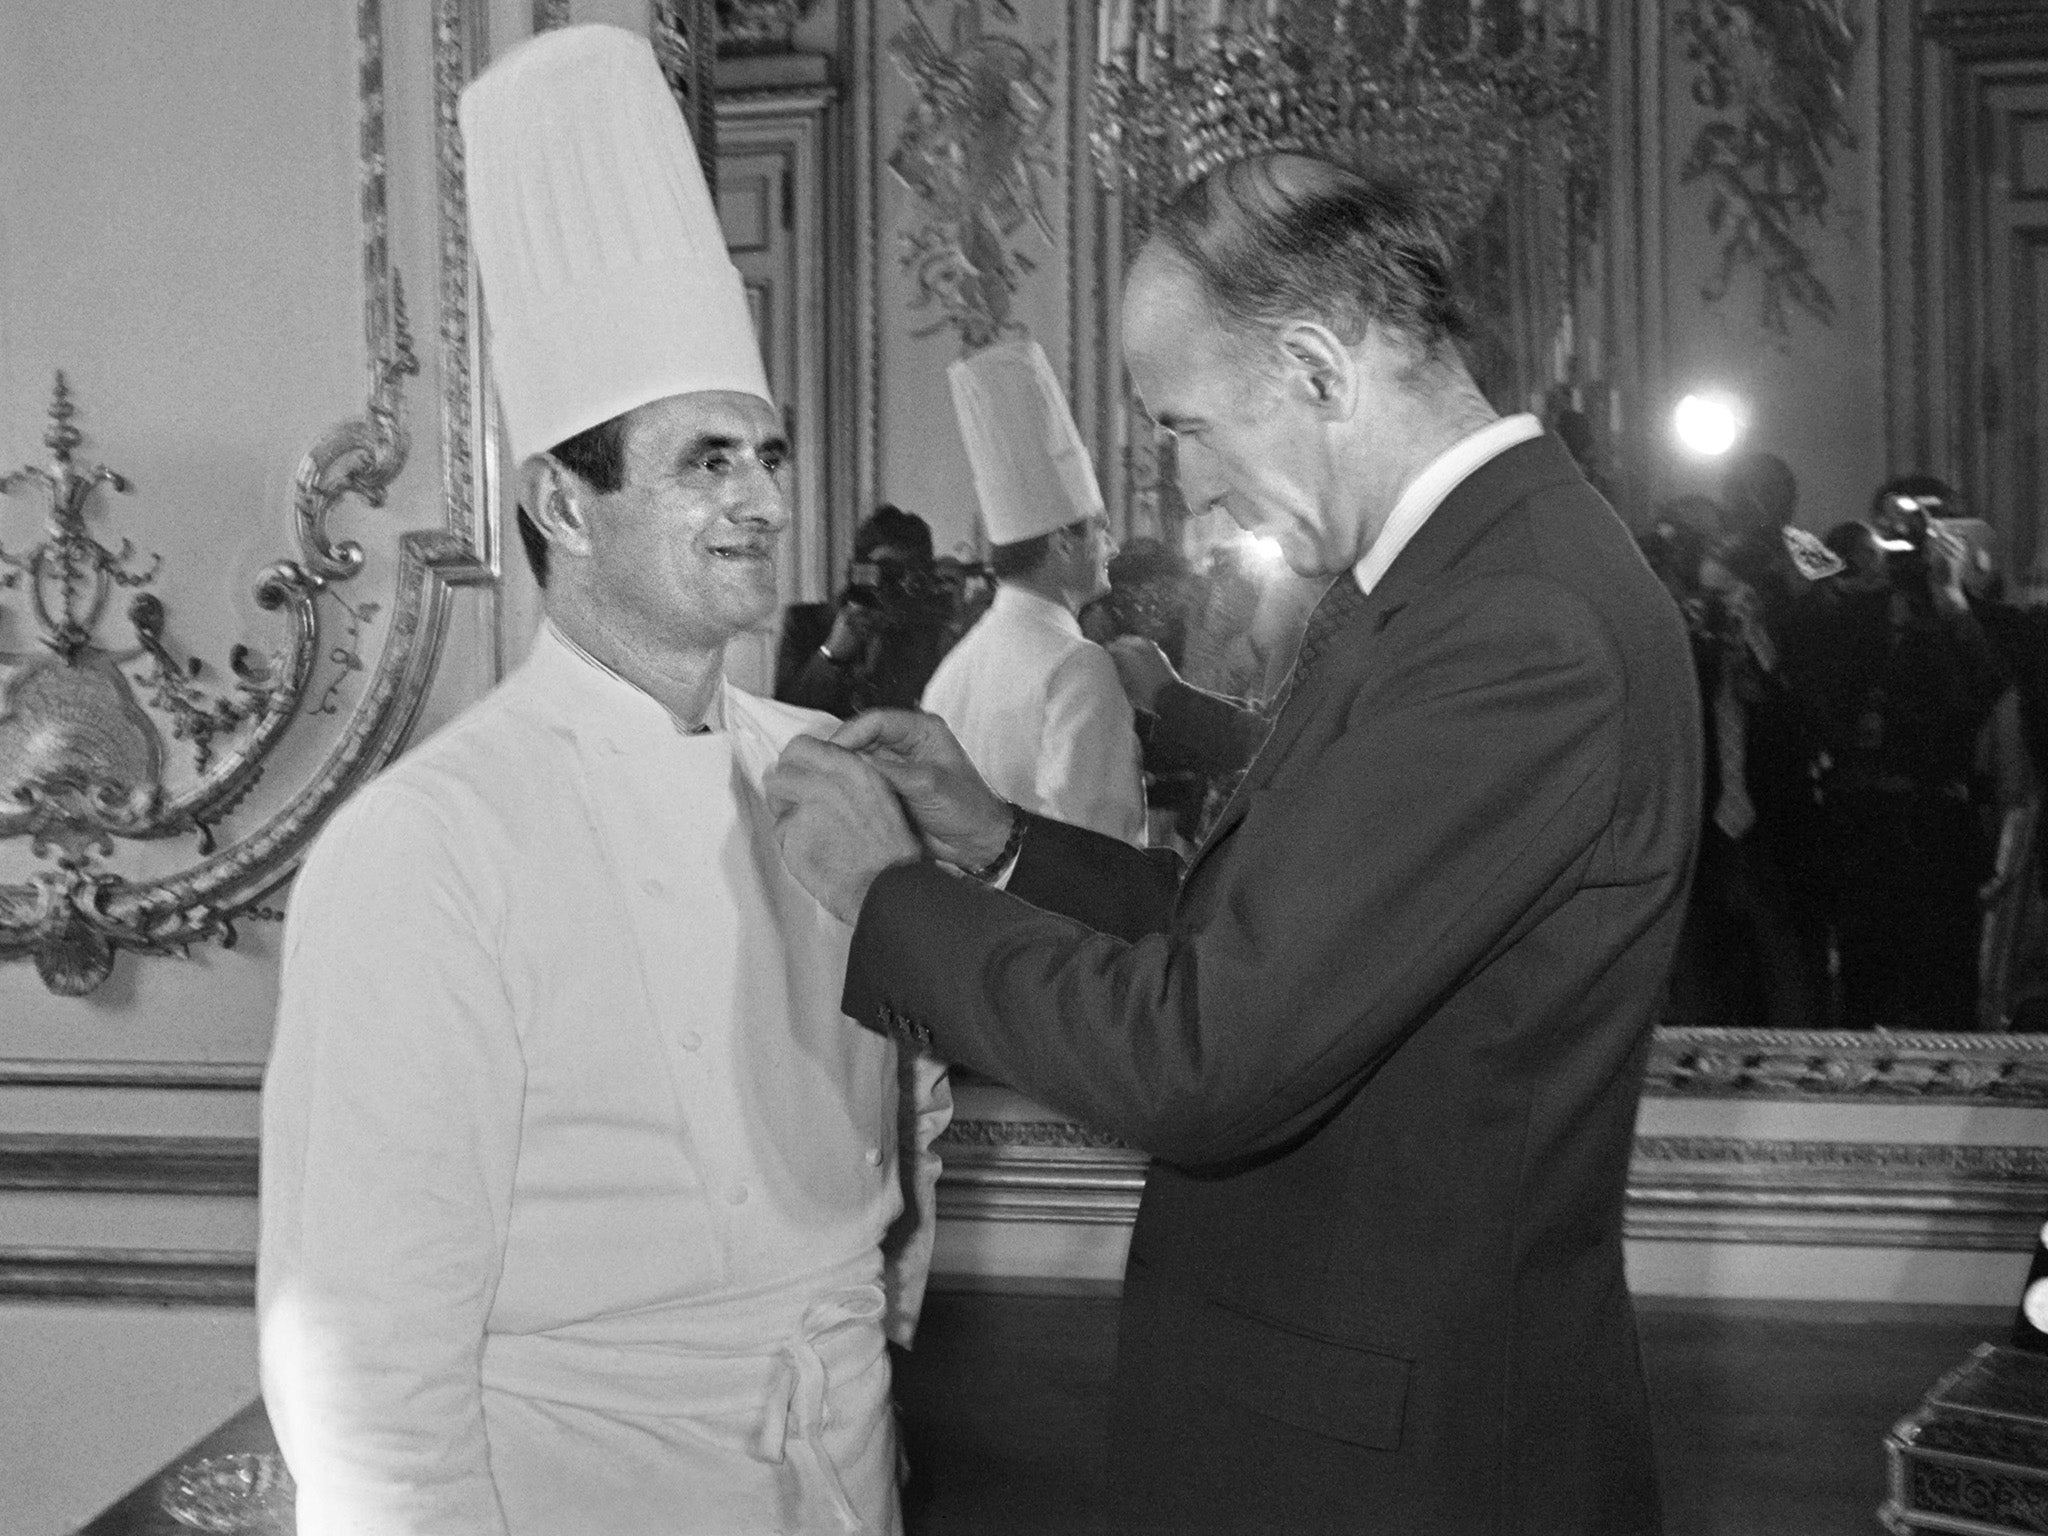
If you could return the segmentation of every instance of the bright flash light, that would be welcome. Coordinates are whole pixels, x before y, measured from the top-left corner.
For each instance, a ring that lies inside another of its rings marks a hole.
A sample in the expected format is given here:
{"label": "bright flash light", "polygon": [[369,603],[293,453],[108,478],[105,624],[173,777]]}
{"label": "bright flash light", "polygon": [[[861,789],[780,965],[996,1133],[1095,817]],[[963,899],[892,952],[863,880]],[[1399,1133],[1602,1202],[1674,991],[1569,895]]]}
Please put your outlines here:
{"label": "bright flash light", "polygon": [[1259,535],[1250,538],[1248,542],[1248,551],[1254,561],[1263,565],[1275,565],[1281,562],[1283,558],[1282,546],[1275,537]]}
{"label": "bright flash light", "polygon": [[1726,395],[1687,394],[1677,405],[1673,419],[1674,430],[1681,445],[1694,454],[1706,457],[1718,457],[1732,449],[1744,426],[1744,414],[1737,402]]}

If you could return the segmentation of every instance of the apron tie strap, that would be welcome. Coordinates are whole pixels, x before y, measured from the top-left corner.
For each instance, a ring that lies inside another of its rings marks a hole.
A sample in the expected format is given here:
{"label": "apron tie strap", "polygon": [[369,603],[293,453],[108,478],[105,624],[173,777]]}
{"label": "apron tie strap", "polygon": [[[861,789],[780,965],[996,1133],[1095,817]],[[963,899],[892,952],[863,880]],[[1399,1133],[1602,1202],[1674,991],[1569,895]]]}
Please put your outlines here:
{"label": "apron tie strap", "polygon": [[826,1335],[842,1327],[871,1324],[882,1317],[886,1300],[880,1286],[865,1285],[830,1293],[808,1306],[794,1334],[781,1346],[755,1453],[763,1461],[779,1464],[794,1460],[803,1486],[820,1488],[828,1499],[840,1528],[852,1534],[862,1531],[862,1523],[823,1444],[823,1431],[829,1419],[828,1372],[815,1346]]}

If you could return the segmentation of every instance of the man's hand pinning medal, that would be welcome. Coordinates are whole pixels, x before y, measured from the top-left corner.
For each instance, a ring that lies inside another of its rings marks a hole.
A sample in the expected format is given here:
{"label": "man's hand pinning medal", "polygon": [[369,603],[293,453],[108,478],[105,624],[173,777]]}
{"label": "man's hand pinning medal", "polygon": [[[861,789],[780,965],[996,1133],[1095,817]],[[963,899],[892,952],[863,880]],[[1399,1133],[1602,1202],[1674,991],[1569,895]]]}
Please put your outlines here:
{"label": "man's hand pinning medal", "polygon": [[834,916],[849,924],[856,921],[870,884],[886,868],[920,859],[924,853],[891,786],[876,767],[857,753],[816,737],[800,736],[792,740],[764,781],[767,798],[776,819],[776,834],[785,863],[805,889]]}

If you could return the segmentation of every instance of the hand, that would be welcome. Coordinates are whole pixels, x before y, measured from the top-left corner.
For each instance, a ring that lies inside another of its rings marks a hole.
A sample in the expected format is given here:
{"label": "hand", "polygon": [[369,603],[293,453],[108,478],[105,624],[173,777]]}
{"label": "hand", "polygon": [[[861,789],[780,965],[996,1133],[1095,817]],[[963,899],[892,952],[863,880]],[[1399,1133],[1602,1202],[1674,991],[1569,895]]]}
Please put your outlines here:
{"label": "hand", "polygon": [[1170,660],[1156,643],[1142,636],[1127,635],[1111,640],[1105,647],[1116,666],[1120,680],[1133,708],[1150,712],[1155,710],[1158,693],[1169,683],[1180,680]]}
{"label": "hand", "polygon": [[860,604],[841,602],[824,648],[832,660],[841,665],[847,665],[862,659],[874,635],[874,614]]}
{"label": "hand", "polygon": [[1969,548],[1964,541],[1931,519],[1928,524],[1924,543],[1931,592],[1937,604],[1958,612],[1967,609],[1967,594],[1964,578]]}
{"label": "hand", "polygon": [[943,721],[933,714],[904,710],[874,710],[842,725],[830,740],[839,747],[859,754],[889,781],[932,855],[963,869],[979,869],[1000,856],[1008,840],[1012,817],[1008,805],[988,788]]}
{"label": "hand", "polygon": [[801,885],[830,913],[849,925],[856,921],[871,882],[886,868],[918,860],[923,855],[888,782],[863,758],[815,737],[797,736],[765,778],[766,794],[776,818],[776,833],[785,863]]}

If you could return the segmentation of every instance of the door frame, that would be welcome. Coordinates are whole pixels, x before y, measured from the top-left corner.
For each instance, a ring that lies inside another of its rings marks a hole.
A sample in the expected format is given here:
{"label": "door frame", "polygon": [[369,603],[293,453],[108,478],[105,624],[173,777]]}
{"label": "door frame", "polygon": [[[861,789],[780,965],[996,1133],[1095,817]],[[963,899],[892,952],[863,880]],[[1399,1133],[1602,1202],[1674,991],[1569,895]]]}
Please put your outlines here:
{"label": "door frame", "polygon": [[[2036,0],[1922,0],[1907,17],[1877,7],[1882,38],[1879,122],[1884,241],[1887,461],[1890,474],[1930,471],[1973,493],[1985,484],[1989,451],[1983,429],[1985,360],[1977,345],[1986,323],[1974,281],[1984,218],[1980,182],[1986,149],[1979,142],[1983,86],[2000,64],[2033,53],[2048,61],[2048,14]],[[2037,564],[2048,544],[2037,539]],[[2015,529],[2000,528],[2010,544]]]}

